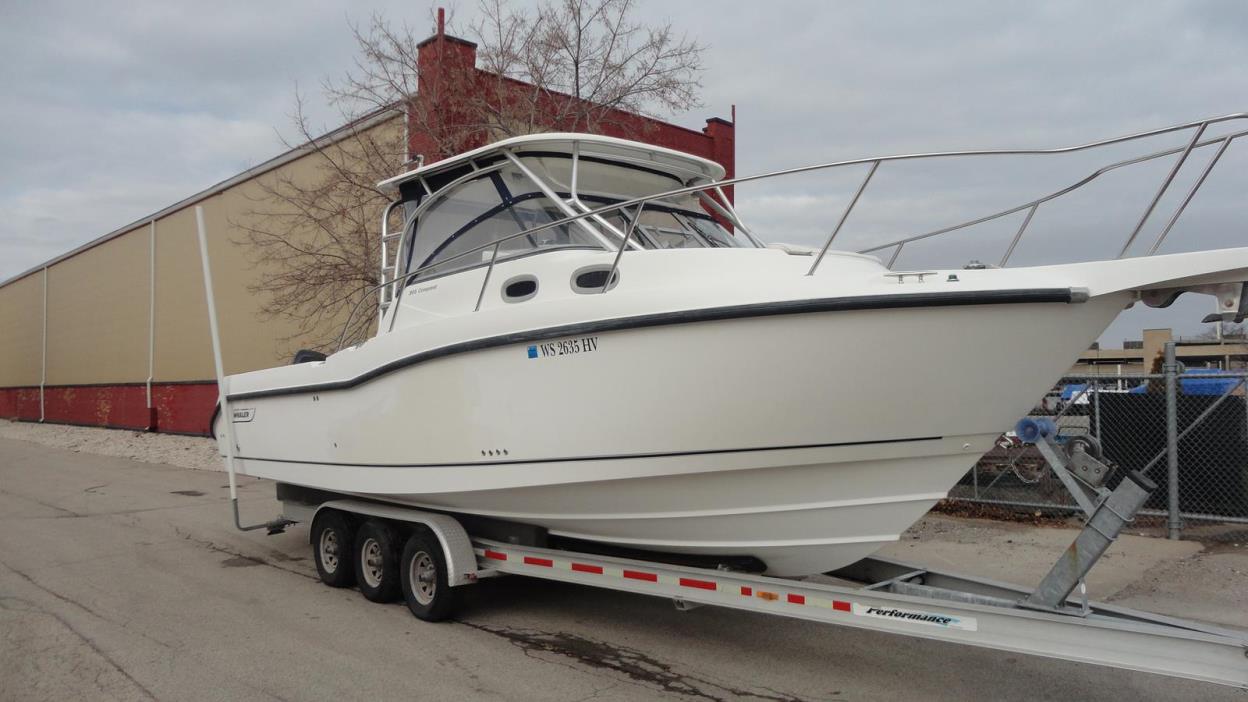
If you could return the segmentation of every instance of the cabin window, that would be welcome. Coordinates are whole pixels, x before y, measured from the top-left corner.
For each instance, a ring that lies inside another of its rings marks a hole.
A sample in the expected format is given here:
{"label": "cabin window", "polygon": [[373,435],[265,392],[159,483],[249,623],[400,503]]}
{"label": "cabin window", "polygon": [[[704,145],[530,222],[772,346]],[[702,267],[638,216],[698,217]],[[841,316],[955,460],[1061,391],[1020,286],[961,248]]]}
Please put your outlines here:
{"label": "cabin window", "polygon": [[[521,173],[505,167],[463,184],[440,196],[417,220],[409,264],[414,268],[432,266],[427,275],[439,275],[488,263],[494,252],[489,244],[531,228],[562,218],[564,213]],[[498,255],[499,260],[544,249],[567,248],[602,248],[602,244],[582,227],[561,225],[502,242]]]}

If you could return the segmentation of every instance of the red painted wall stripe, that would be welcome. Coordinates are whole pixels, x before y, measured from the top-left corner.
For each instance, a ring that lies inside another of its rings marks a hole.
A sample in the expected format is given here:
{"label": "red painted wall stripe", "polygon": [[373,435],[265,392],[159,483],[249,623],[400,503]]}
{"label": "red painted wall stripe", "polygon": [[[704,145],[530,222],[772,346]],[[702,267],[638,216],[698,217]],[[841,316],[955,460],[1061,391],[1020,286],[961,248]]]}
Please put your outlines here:
{"label": "red painted wall stripe", "polygon": [[491,559],[504,561],[508,560],[507,554],[487,549],[483,552],[485,557]]}
{"label": "red painted wall stripe", "polygon": [[550,559],[526,556],[523,559],[524,564],[548,567],[553,567],[553,561]]}
{"label": "red painted wall stripe", "polygon": [[[110,385],[49,386],[45,390],[46,421],[50,423],[105,427],[205,435],[210,431],[209,423],[217,398],[216,383],[152,383],[152,409],[147,407],[145,387],[141,384]],[[21,420],[39,420],[39,387],[16,388],[0,388],[0,417]]]}
{"label": "red painted wall stripe", "polygon": [[680,578],[679,583],[681,586],[708,590],[717,590],[716,582],[700,580],[689,578]]}
{"label": "red painted wall stripe", "polygon": [[623,570],[623,577],[626,578],[652,582],[657,582],[658,578],[657,574],[630,570]]}
{"label": "red painted wall stripe", "polygon": [[599,566],[577,563],[571,563],[571,570],[578,572],[583,572],[595,574],[603,574],[603,568]]}
{"label": "red painted wall stripe", "polygon": [[849,602],[841,601],[833,601],[833,609],[838,611],[851,612],[852,610],[851,604]]}
{"label": "red painted wall stripe", "polygon": [[787,595],[787,602],[794,604],[805,604],[806,600],[805,596],[791,593]]}

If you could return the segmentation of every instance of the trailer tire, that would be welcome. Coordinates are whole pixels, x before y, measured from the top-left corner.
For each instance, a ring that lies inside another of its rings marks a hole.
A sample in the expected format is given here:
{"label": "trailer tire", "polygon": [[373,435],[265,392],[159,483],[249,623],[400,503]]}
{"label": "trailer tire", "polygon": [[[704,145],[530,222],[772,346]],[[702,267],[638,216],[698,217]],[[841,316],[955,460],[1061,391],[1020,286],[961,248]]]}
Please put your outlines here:
{"label": "trailer tire", "polygon": [[378,520],[369,520],[362,525],[356,534],[355,547],[353,551],[356,581],[362,594],[370,601],[381,603],[394,602],[399,596],[398,560],[399,554],[396,537],[390,527]]}
{"label": "trailer tire", "polygon": [[351,522],[345,514],[335,510],[325,510],[317,515],[313,522],[311,537],[315,565],[321,581],[327,585],[338,588],[349,587],[355,584],[355,571],[349,560],[353,547],[355,533]]}
{"label": "trailer tire", "polygon": [[449,587],[446,559],[440,543],[436,537],[424,530],[417,530],[406,542],[399,565],[401,588],[403,596],[412,614],[421,620],[435,622],[447,619],[454,611],[458,598],[458,588]]}

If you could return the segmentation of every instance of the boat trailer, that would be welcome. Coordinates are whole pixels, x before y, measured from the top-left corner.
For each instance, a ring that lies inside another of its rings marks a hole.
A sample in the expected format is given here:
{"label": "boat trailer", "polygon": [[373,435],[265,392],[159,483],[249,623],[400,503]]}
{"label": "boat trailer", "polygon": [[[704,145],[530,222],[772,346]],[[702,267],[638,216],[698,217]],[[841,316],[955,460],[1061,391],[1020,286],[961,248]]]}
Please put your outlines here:
{"label": "boat trailer", "polygon": [[[342,512],[361,520],[380,520],[393,526],[431,533],[443,550],[439,581],[455,589],[487,577],[518,575],[667,598],[681,611],[709,605],[838,625],[1248,688],[1248,633],[1087,600],[1083,578],[1157,486],[1142,475],[1127,475],[1112,492],[1097,482],[1098,464],[1101,482],[1108,473],[1094,445],[1077,441],[1060,448],[1050,435],[1035,441],[1063,481],[1069,479],[1087,504],[1087,524],[1035,589],[871,557],[824,576],[799,580],[538,547],[473,536],[455,516],[345,497],[312,503],[283,497],[284,519],[312,522],[315,543],[317,517]],[[1077,587],[1080,598],[1069,597]]]}
{"label": "boat trailer", "polygon": [[[715,569],[545,547],[542,529],[377,502],[278,483],[278,497],[284,507],[280,523],[309,522],[317,567],[327,585],[345,586],[327,575],[321,562],[330,557],[340,566],[357,561],[400,578],[403,596],[416,617],[436,622],[451,615],[458,589],[487,577],[518,575],[667,598],[681,611],[709,605],[1234,686],[1248,690],[1248,633],[1088,600],[1084,578],[1157,486],[1145,476],[1132,471],[1111,490],[1105,485],[1112,469],[1101,461],[1100,447],[1091,436],[1056,437],[1056,428],[1026,429],[1019,436],[1035,444],[1084,511],[1085,526],[1034,589],[872,557],[825,575],[799,580],[734,571],[722,565]],[[361,530],[383,527],[408,542],[401,555],[369,555],[360,547],[326,556],[325,523],[345,524],[347,518]],[[365,596],[375,600],[375,589],[363,590]]]}

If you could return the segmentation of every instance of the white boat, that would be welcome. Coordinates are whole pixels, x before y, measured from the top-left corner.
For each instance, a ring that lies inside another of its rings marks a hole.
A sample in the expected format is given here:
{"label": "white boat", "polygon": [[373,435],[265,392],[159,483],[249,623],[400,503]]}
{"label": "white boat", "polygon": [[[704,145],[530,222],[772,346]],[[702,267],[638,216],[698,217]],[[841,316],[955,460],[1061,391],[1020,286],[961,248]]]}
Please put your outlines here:
{"label": "white boat", "polygon": [[[724,170],[713,162],[649,145],[584,134],[547,134],[510,139],[386,180],[407,223],[399,235],[382,234],[387,245],[378,334],[320,360],[230,376],[226,382],[239,472],[298,486],[543,528],[553,537],[648,551],[759,559],[771,575],[806,575],[845,567],[893,541],[939,499],[1126,307],[1138,302],[1166,306],[1181,290],[1217,294],[1228,316],[1243,315],[1248,248],[1037,267],[895,271],[873,256],[830,249],[765,248],[737,217],[718,186]],[[1153,159],[1231,142],[1200,141],[1202,125],[1188,149],[1159,152]],[[935,156],[915,155],[826,164],[825,168]],[[1179,128],[1100,142],[1113,144]]]}

